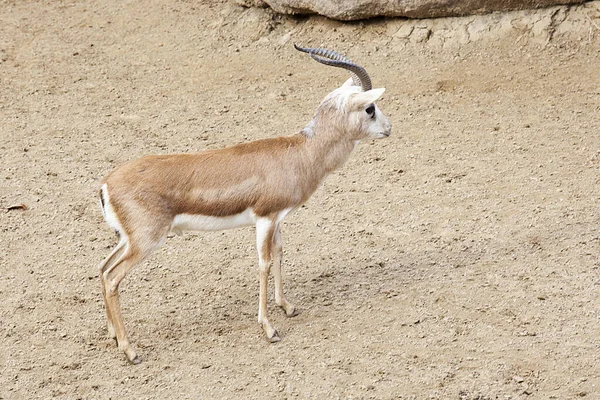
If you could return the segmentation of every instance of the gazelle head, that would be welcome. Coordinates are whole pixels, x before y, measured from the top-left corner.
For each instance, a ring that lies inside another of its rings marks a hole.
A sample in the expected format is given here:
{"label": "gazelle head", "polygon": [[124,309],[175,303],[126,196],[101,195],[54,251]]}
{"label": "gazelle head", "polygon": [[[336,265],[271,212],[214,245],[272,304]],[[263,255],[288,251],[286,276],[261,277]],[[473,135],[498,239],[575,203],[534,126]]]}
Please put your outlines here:
{"label": "gazelle head", "polygon": [[318,62],[327,65],[342,68],[348,70],[352,76],[339,88],[330,93],[322,102],[309,126],[305,128],[305,132],[311,132],[316,124],[325,122],[347,135],[349,139],[356,141],[367,139],[378,139],[388,137],[391,133],[391,122],[384,116],[375,103],[384,93],[385,88],[372,89],[371,79],[365,69],[342,55],[334,51],[320,48],[304,48],[294,45],[297,50],[308,53]]}

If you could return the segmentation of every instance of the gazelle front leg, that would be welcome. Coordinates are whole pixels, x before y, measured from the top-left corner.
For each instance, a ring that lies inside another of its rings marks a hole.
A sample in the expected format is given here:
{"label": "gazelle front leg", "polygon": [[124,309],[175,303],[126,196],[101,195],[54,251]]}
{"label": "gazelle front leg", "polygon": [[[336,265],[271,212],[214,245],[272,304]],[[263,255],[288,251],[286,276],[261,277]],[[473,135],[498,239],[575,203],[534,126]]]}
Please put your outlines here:
{"label": "gazelle front leg", "polygon": [[276,228],[276,221],[266,217],[257,219],[256,224],[257,247],[259,262],[259,299],[258,320],[266,334],[268,342],[277,342],[281,340],[276,330],[270,323],[267,318],[267,289],[273,243],[273,238]]}
{"label": "gazelle front leg", "polygon": [[273,271],[275,286],[275,298],[276,302],[285,312],[288,317],[297,316],[299,313],[293,304],[288,302],[284,295],[282,277],[282,270],[281,266],[283,250],[282,249],[282,243],[279,224],[277,224],[273,237],[273,248],[272,252],[273,258]]}

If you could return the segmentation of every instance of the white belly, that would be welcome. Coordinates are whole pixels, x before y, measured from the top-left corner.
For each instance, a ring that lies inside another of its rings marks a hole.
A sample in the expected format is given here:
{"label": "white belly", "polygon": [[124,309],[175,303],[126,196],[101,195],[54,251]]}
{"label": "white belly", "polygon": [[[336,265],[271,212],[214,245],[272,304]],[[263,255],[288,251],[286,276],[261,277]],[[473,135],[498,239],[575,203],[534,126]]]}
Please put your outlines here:
{"label": "white belly", "polygon": [[201,215],[183,214],[176,215],[171,226],[171,231],[179,235],[183,230],[205,231],[212,231],[236,228],[240,227],[249,226],[255,224],[257,218],[253,211],[249,208],[241,213],[225,217],[217,217]]}

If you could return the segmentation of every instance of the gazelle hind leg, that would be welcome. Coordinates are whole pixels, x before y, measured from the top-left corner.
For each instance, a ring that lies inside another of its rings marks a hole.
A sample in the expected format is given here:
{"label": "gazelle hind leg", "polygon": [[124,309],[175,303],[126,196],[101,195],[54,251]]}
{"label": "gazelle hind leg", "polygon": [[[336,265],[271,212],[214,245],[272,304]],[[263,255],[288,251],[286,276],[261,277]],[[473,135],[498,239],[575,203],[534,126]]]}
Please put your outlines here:
{"label": "gazelle hind leg", "polygon": [[123,255],[127,242],[123,237],[115,247],[109,256],[102,261],[99,268],[99,277],[101,285],[102,294],[105,306],[107,320],[108,336],[111,338],[116,339],[116,336],[112,319],[112,315],[110,313],[110,309],[107,304],[106,294],[106,290],[105,275],[106,271],[110,269],[117,263],[119,258]]}
{"label": "gazelle hind leg", "polygon": [[163,235],[158,234],[154,235],[155,239],[149,240],[147,235],[144,242],[134,240],[130,237],[123,255],[109,268],[108,267],[104,273],[107,306],[111,317],[119,349],[124,352],[129,362],[133,364],[137,364],[141,361],[137,355],[127,336],[124,324],[120,305],[119,292],[119,285],[132,268],[145,259],[156,248],[163,242],[167,232],[165,231]]}
{"label": "gazelle hind leg", "polygon": [[117,261],[113,266],[104,273],[105,287],[106,292],[105,296],[107,311],[107,315],[110,315],[115,335],[119,349],[124,352],[129,362],[135,364],[139,364],[140,360],[130,343],[126,333],[121,311],[118,288],[120,283],[130,270],[144,258],[143,255],[136,251],[132,251],[128,245],[127,251]]}
{"label": "gazelle hind leg", "polygon": [[273,237],[276,225],[276,222],[268,218],[259,218],[256,223],[257,248],[259,263],[259,298],[258,321],[264,331],[269,342],[279,342],[280,338],[276,330],[269,322],[267,316],[267,289],[273,241]]}
{"label": "gazelle hind leg", "polygon": [[277,225],[274,232],[273,239],[273,247],[272,251],[273,259],[273,272],[275,287],[275,296],[276,304],[280,306],[285,312],[288,317],[297,316],[299,313],[295,306],[288,302],[284,294],[281,262],[282,264],[282,253],[283,255],[281,235],[279,225]]}

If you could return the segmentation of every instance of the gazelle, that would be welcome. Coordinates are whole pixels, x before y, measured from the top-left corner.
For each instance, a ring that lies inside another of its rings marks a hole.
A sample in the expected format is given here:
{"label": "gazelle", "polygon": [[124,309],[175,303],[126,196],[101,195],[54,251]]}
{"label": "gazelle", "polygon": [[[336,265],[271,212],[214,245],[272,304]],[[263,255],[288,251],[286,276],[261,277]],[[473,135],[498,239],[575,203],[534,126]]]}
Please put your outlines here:
{"label": "gazelle", "polygon": [[129,162],[111,172],[101,183],[100,197],[104,216],[109,226],[119,233],[120,241],[100,266],[100,278],[108,323],[108,331],[131,363],[136,364],[140,361],[126,334],[119,301],[119,285],[128,272],[164,243],[169,232],[179,233],[184,230],[218,230],[255,225],[259,270],[259,298],[258,319],[270,343],[281,339],[267,318],[267,284],[272,260],[275,288],[275,301],[289,317],[297,315],[297,310],[284,296],[281,265],[282,257],[281,222],[290,213],[306,202],[327,175],[344,163],[360,140],[389,137],[392,125],[374,103],[386,89],[372,89],[370,79],[364,68],[336,52],[318,48],[295,48],[307,53],[318,62],[348,70],[352,77],[323,100],[312,119],[303,130],[294,135],[254,141],[218,150],[205,151],[195,154],[151,155]]}

